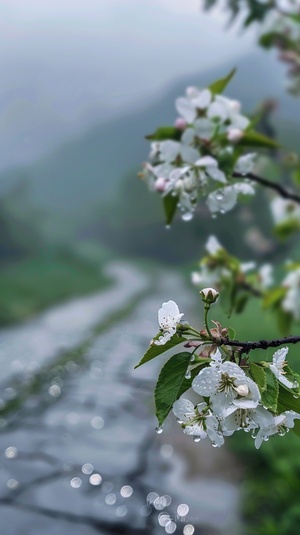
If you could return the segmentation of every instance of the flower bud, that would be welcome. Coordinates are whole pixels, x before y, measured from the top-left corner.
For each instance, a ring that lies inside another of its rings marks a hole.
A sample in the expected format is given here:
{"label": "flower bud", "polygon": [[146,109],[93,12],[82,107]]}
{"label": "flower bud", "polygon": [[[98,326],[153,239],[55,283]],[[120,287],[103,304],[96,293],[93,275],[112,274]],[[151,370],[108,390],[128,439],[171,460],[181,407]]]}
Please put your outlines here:
{"label": "flower bud", "polygon": [[182,322],[177,324],[177,331],[185,331],[189,329],[190,327],[189,323],[187,322],[189,321],[182,321]]}
{"label": "flower bud", "polygon": [[238,394],[239,395],[243,397],[247,396],[249,393],[249,387],[245,384],[243,384],[236,387],[235,388],[235,389]]}
{"label": "flower bud", "polygon": [[229,128],[227,132],[227,138],[229,141],[236,142],[240,141],[243,136],[244,136],[244,132],[241,130],[237,128]]}
{"label": "flower bud", "polygon": [[201,295],[203,301],[206,303],[212,304],[213,303],[217,300],[219,296],[219,292],[212,288],[205,288],[200,291],[200,295]]}
{"label": "flower bud", "polygon": [[166,188],[167,180],[163,177],[158,177],[155,183],[155,187],[154,185],[156,191],[161,193],[164,192],[165,188]]}
{"label": "flower bud", "polygon": [[174,126],[179,130],[185,130],[187,126],[187,122],[182,117],[178,117],[175,121]]}

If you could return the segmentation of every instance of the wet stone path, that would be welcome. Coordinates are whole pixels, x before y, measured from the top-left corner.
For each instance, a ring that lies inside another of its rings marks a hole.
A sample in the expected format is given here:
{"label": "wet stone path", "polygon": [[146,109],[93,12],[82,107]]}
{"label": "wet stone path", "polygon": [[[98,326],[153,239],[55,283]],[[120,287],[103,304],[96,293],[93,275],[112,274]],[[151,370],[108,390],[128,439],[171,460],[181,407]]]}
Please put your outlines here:
{"label": "wet stone path", "polygon": [[157,330],[157,311],[163,300],[175,299],[189,318],[191,297],[180,277],[161,271],[154,279],[130,264],[110,265],[109,270],[115,278],[115,285],[98,295],[83,298],[54,308],[25,324],[0,332],[2,373],[0,435],[0,489],[1,535],[42,535],[146,534],[182,533],[186,535],[232,535],[241,533],[238,513],[239,505],[239,476],[235,472],[235,461],[225,448],[213,449],[206,441],[196,444],[184,435],[172,415],[168,419],[161,435],[154,433],[156,423],[153,414],[153,386],[163,359],[158,359],[134,371],[133,367],[147,347],[152,336]]}

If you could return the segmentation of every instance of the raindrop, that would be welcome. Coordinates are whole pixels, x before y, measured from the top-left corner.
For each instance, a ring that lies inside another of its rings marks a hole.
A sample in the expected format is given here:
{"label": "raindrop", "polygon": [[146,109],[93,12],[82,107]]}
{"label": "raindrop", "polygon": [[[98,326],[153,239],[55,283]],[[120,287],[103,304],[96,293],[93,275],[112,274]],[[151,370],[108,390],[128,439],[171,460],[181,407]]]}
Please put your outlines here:
{"label": "raindrop", "polygon": [[162,499],[165,507],[169,506],[170,504],[171,506],[172,500],[171,496],[167,495],[163,495],[165,496],[162,496]]}
{"label": "raindrop", "polygon": [[154,500],[153,505],[154,506],[156,510],[160,510],[164,509],[166,505],[164,499],[164,497],[160,496],[162,497],[158,497]]}
{"label": "raindrop", "polygon": [[298,388],[299,387],[299,383],[296,381],[294,381],[293,384],[293,388]]}
{"label": "raindrop", "polygon": [[189,511],[189,506],[186,504],[180,504],[177,508],[177,513],[178,515],[183,517],[187,515]]}
{"label": "raindrop", "polygon": [[225,210],[223,209],[221,209],[220,212],[222,215],[225,214]]}
{"label": "raindrop", "polygon": [[104,422],[103,418],[99,417],[100,416],[96,416],[91,419],[91,426],[95,429],[99,430],[103,428],[104,426]]}
{"label": "raindrop", "polygon": [[59,397],[61,393],[61,389],[59,385],[55,384],[54,384],[49,387],[48,392],[52,397]]}
{"label": "raindrop", "polygon": [[223,200],[224,196],[223,192],[217,192],[216,197],[217,200],[219,201]]}
{"label": "raindrop", "polygon": [[170,230],[171,229],[171,225],[170,224],[166,224],[165,227],[166,230]]}
{"label": "raindrop", "polygon": [[166,533],[171,534],[172,534],[176,531],[177,527],[177,525],[174,521],[170,521],[166,524],[165,529]]}
{"label": "raindrop", "polygon": [[120,493],[123,498],[129,498],[133,493],[133,489],[130,485],[126,485],[121,488]]}
{"label": "raindrop", "polygon": [[195,531],[195,529],[193,525],[192,524],[188,524],[184,527],[183,532],[183,534],[186,535],[193,535]]}
{"label": "raindrop", "polygon": [[115,494],[111,493],[109,495],[108,493],[106,497],[105,498],[105,503],[108,505],[114,505],[116,503],[116,499],[117,499]]}
{"label": "raindrop", "polygon": [[150,492],[147,496],[147,504],[149,505],[153,503],[159,496],[156,492]]}
{"label": "raindrop", "polygon": [[200,442],[200,440],[201,440],[199,436],[195,436],[194,435],[193,440],[195,443]]}
{"label": "raindrop", "polygon": [[171,445],[167,444],[163,444],[160,449],[160,453],[163,458],[168,458],[172,456],[174,451],[174,449]]}
{"label": "raindrop", "polygon": [[100,474],[96,473],[92,475],[91,475],[89,479],[90,484],[94,486],[97,486],[101,484],[102,482],[102,478]]}
{"label": "raindrop", "polygon": [[94,469],[93,465],[90,463],[85,463],[82,467],[81,469],[84,474],[88,475],[92,473]]}
{"label": "raindrop", "polygon": [[192,371],[188,370],[187,371],[185,374],[185,379],[189,380],[190,378],[191,380],[191,372]]}
{"label": "raindrop", "polygon": [[6,448],[5,452],[5,456],[10,459],[17,457],[18,453],[17,447],[11,446],[7,448]]}
{"label": "raindrop", "polygon": [[163,431],[163,427],[164,426],[160,425],[156,427],[155,430],[157,434],[161,434]]}
{"label": "raindrop", "polygon": [[186,221],[190,221],[193,217],[193,213],[191,212],[187,212],[183,213],[181,217],[182,217],[182,220]]}
{"label": "raindrop", "polygon": [[193,354],[190,359],[190,362],[194,362],[195,360],[195,355]]}
{"label": "raindrop", "polygon": [[298,399],[299,397],[299,395],[293,394],[293,398]]}
{"label": "raindrop", "polygon": [[212,218],[215,219],[217,218],[217,214],[213,213],[215,214],[212,214]]}
{"label": "raindrop", "polygon": [[158,521],[161,526],[165,527],[168,522],[170,521],[170,517],[169,514],[165,513],[160,513],[158,516]]}
{"label": "raindrop", "polygon": [[116,516],[121,517],[127,516],[126,515],[128,511],[127,507],[125,505],[121,505],[116,508]]}
{"label": "raindrop", "polygon": [[212,442],[212,447],[217,448],[221,446],[215,442]]}
{"label": "raindrop", "polygon": [[10,490],[14,490],[18,488],[19,484],[19,482],[15,479],[12,478],[7,481],[6,485]]}
{"label": "raindrop", "polygon": [[71,479],[70,483],[71,487],[76,488],[76,489],[80,487],[82,485],[82,481],[79,477],[75,477]]}

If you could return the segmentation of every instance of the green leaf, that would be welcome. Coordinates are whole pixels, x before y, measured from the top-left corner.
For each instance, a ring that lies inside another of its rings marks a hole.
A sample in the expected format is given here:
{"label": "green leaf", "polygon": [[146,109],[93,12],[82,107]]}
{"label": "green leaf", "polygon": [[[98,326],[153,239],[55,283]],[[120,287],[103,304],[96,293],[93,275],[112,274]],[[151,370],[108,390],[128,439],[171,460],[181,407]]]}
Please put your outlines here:
{"label": "green leaf", "polygon": [[242,313],[244,310],[249,300],[249,295],[245,293],[244,293],[237,298],[235,304],[235,312],[238,314]]}
{"label": "green leaf", "polygon": [[267,386],[266,375],[265,371],[263,367],[255,363],[251,363],[250,366],[250,374],[252,378],[258,386],[261,392],[265,390]]}
{"label": "green leaf", "polygon": [[266,385],[265,389],[262,393],[262,402],[263,406],[269,409],[275,413],[277,412],[277,407],[279,391],[279,387],[278,382],[275,377],[273,373],[267,367],[265,370],[266,381]]}
{"label": "green leaf", "polygon": [[[185,341],[185,338],[181,337],[176,334],[166,343],[167,344],[161,345],[152,344],[147,351],[143,357],[140,361],[135,367],[135,369],[153,359],[172,348],[181,343]],[[161,335],[161,333],[160,332],[157,336]]]}
{"label": "green leaf", "polygon": [[154,133],[149,135],[145,136],[146,139],[151,140],[161,141],[165,140],[169,140],[169,139],[177,141],[181,139],[182,131],[172,126],[161,126],[163,127],[158,127]]}
{"label": "green leaf", "polygon": [[229,340],[235,340],[236,338],[236,332],[232,327],[228,327],[227,329]]}
{"label": "green leaf", "polygon": [[278,409],[279,413],[283,412],[287,410],[292,410],[296,412],[300,412],[300,397],[294,398],[293,394],[285,389],[281,386],[280,386],[279,390],[278,405]]}
{"label": "green leaf", "polygon": [[280,307],[276,310],[277,318],[278,328],[283,335],[286,336],[290,334],[291,327],[293,320],[293,315],[285,311]]}
{"label": "green leaf", "polygon": [[295,218],[292,217],[287,220],[279,224],[274,227],[274,232],[276,235],[280,240],[284,240],[288,238],[295,232],[299,231],[300,225],[299,226],[299,221]]}
{"label": "green leaf", "polygon": [[238,143],[237,145],[241,146],[261,148],[276,148],[280,147],[280,144],[275,140],[266,136],[263,134],[253,131],[247,131]]}
{"label": "green leaf", "polygon": [[163,197],[163,199],[166,225],[170,225],[171,224],[176,212],[178,201],[178,197],[171,194],[169,194]]}
{"label": "green leaf", "polygon": [[292,179],[297,186],[299,187],[300,185],[300,167],[299,167],[293,171],[292,174]]}
{"label": "green leaf", "polygon": [[208,88],[214,94],[219,94],[223,92],[234,75],[236,71],[236,67],[230,71],[230,73],[225,77],[217,80],[211,84]]}
{"label": "green leaf", "polygon": [[278,287],[276,288],[271,290],[266,293],[263,300],[263,308],[265,309],[270,307],[274,307],[280,303],[285,295],[287,291],[287,289],[283,287]]}
{"label": "green leaf", "polygon": [[[190,352],[182,352],[171,357],[163,367],[160,373],[155,390],[155,396],[156,414],[160,426],[163,423],[172,408],[174,403],[190,385],[190,380],[186,380],[185,375],[189,365],[191,354]],[[188,381],[188,387],[186,382],[186,381]]]}
{"label": "green leaf", "polygon": [[295,423],[294,428],[291,429],[296,433],[296,436],[297,434],[300,438],[300,423],[299,419],[295,420],[294,421]]}

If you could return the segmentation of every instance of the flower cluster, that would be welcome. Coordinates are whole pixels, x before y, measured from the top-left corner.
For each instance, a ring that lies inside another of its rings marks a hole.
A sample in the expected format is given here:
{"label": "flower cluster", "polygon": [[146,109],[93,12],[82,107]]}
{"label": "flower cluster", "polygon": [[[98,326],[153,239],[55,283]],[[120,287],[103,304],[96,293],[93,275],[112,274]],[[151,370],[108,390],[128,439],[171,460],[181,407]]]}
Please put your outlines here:
{"label": "flower cluster", "polygon": [[225,288],[234,283],[242,290],[262,291],[273,284],[273,267],[269,264],[264,264],[257,269],[255,262],[241,262],[236,258],[230,255],[226,250],[219,242],[215,236],[210,236],[207,241],[205,248],[208,254],[203,258],[199,264],[199,270],[192,273],[192,283],[199,287],[206,286],[213,286],[219,289]]}
{"label": "flower cluster", "polygon": [[[199,198],[206,197],[209,210],[213,213],[219,212],[223,213],[229,211],[235,206],[239,194],[246,195],[254,195],[254,189],[251,183],[246,181],[228,181],[234,171],[245,176],[252,171],[256,154],[251,152],[240,156],[241,149],[236,153],[234,149],[245,135],[250,126],[250,120],[239,112],[241,107],[239,102],[215,93],[210,89],[198,89],[194,87],[187,87],[185,97],[181,97],[176,100],[176,106],[179,116],[176,120],[174,129],[170,128],[160,141],[160,134],[152,143],[148,162],[144,165],[144,169],[141,175],[151,189],[160,193],[163,197],[172,196],[180,209],[183,220],[188,220],[192,218]],[[174,137],[168,139],[168,133]],[[155,135],[150,137],[155,139]]]}
{"label": "flower cluster", "polygon": [[[222,360],[221,352],[217,349],[216,353],[212,356],[210,364],[202,369],[192,382],[192,388],[200,397],[199,401],[195,407],[189,399],[178,399],[173,406],[173,412],[182,426],[184,433],[193,436],[196,442],[207,437],[211,440],[213,446],[218,447],[224,444],[224,437],[230,436],[236,431],[243,430],[251,433],[255,441],[255,447],[259,448],[263,441],[268,440],[269,436],[277,434],[282,435],[294,426],[294,420],[300,418],[300,414],[294,411],[285,411],[279,414],[274,414],[263,405],[260,391],[257,385],[237,363]],[[289,348],[283,348],[275,352],[272,363],[268,366],[278,381],[288,389],[292,389],[300,386],[294,380],[290,381],[285,375],[284,369],[286,355]]]}

